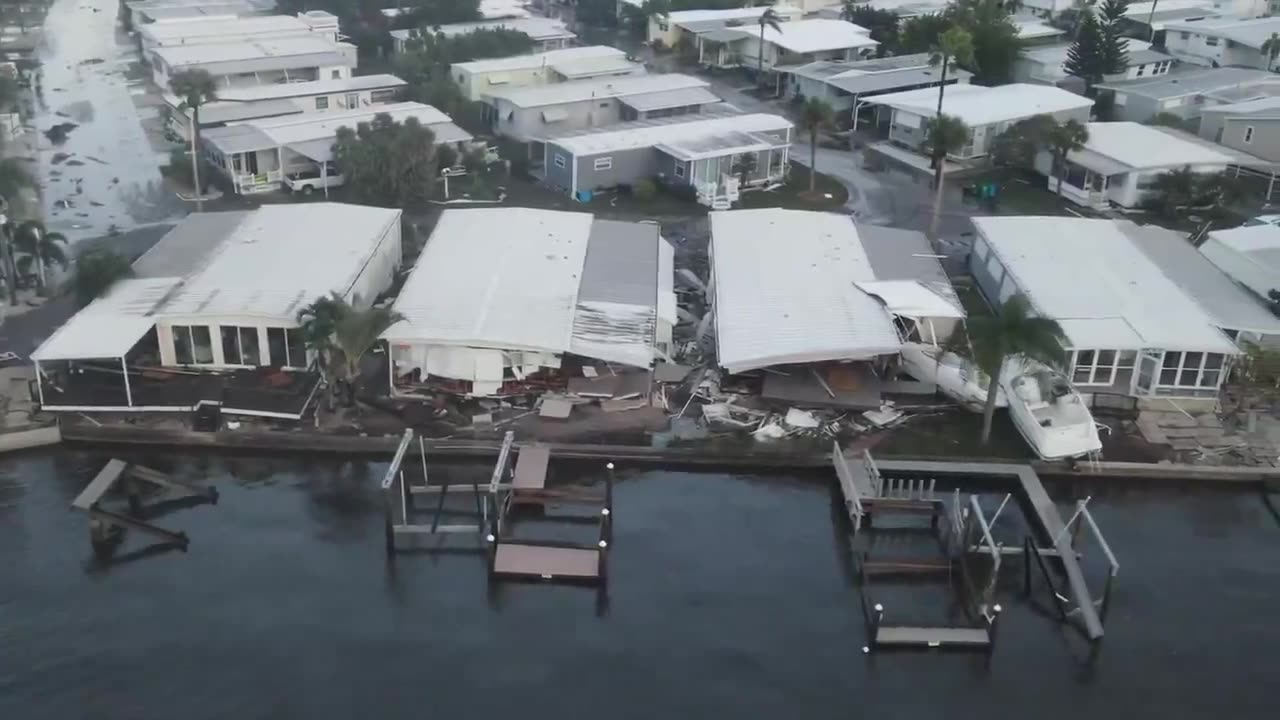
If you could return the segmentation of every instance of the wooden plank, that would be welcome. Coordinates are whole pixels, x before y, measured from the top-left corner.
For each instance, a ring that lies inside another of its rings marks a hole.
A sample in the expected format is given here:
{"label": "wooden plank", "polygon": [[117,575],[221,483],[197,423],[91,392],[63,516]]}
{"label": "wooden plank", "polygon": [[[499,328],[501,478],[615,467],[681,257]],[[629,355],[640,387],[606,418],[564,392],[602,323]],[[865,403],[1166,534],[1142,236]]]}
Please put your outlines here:
{"label": "wooden plank", "polygon": [[864,561],[861,566],[863,572],[870,576],[885,575],[914,575],[947,574],[951,569],[950,563],[945,560],[911,559],[881,559]]}
{"label": "wooden plank", "polygon": [[519,449],[512,486],[515,490],[528,489],[540,489],[545,487],[546,478],[550,455],[550,449],[544,446],[528,445]]}
{"label": "wooden plank", "polygon": [[185,548],[189,542],[185,533],[168,530],[134,518],[121,514],[92,507],[89,511],[91,517],[158,537],[165,541],[180,544]]}
{"label": "wooden plank", "polygon": [[576,579],[594,579],[599,577],[599,551],[592,549],[542,546],[503,542],[499,544],[495,552],[493,570],[496,575],[549,579],[561,578]]}
{"label": "wooden plank", "polygon": [[113,485],[117,481],[127,468],[127,463],[118,459],[111,459],[80,494],[72,501],[72,508],[89,511]]}
{"label": "wooden plank", "polygon": [[987,630],[976,628],[949,627],[895,626],[879,626],[876,631],[875,644],[879,646],[941,647],[946,645],[971,647],[988,647],[991,641]]}
{"label": "wooden plank", "polygon": [[216,489],[209,486],[205,486],[180,480],[156,470],[135,464],[128,467],[127,473],[139,479],[169,489],[174,489],[213,500],[217,497]]}

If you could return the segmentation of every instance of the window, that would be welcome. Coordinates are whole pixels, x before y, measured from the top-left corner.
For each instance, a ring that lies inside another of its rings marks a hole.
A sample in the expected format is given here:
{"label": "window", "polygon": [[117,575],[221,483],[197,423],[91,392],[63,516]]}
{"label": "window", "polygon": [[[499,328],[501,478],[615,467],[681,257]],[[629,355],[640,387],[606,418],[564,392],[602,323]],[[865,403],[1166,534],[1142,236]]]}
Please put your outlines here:
{"label": "window", "polygon": [[1161,367],[1159,382],[1162,386],[1186,388],[1216,388],[1222,374],[1225,358],[1222,354],[1194,352],[1166,352]]}
{"label": "window", "polygon": [[345,95],[345,107],[350,109],[353,108],[357,108],[360,106],[359,93],[349,93]]}
{"label": "window", "polygon": [[223,349],[224,363],[228,365],[239,365],[258,366],[261,362],[261,357],[259,352],[258,327],[245,327],[221,326],[221,338]]}
{"label": "window", "polygon": [[679,178],[685,177],[685,168],[683,164],[677,163],[674,167],[674,175]]}
{"label": "window", "polygon": [[394,100],[398,94],[397,90],[391,89],[386,89],[382,90],[374,90],[371,94],[371,102],[375,104],[388,102]]}
{"label": "window", "polygon": [[554,165],[559,168],[564,168],[567,166],[567,162],[565,156],[560,154],[555,154],[553,161]]}
{"label": "window", "polygon": [[1247,144],[1251,143],[1253,137],[1254,131],[1254,127],[1250,126],[1245,128],[1243,138],[1243,142]]}
{"label": "window", "polygon": [[331,75],[331,79],[341,79],[342,75],[341,74],[341,70],[332,70]]}
{"label": "window", "polygon": [[1144,74],[1146,69],[1146,65],[1139,65],[1136,70],[1135,77],[1142,77]]}
{"label": "window", "polygon": [[989,248],[985,240],[979,237],[974,241],[973,248],[974,253],[980,261],[985,261],[989,252]]}
{"label": "window", "polygon": [[284,328],[271,327],[267,329],[268,339],[269,365],[273,367],[284,367],[287,363],[287,348]]}
{"label": "window", "polygon": [[1003,280],[1004,274],[1004,269],[999,259],[993,252],[988,259],[986,268],[994,283],[998,284]]}
{"label": "window", "polygon": [[593,164],[594,170],[607,170],[612,168],[612,157],[596,158]]}
{"label": "window", "polygon": [[315,104],[317,110],[324,110],[328,109],[329,105],[329,99],[326,95],[325,97],[319,97],[315,98]]}
{"label": "window", "polygon": [[599,105],[600,108],[608,108],[610,107],[610,103],[606,101],[607,102],[601,102]]}
{"label": "window", "polygon": [[210,330],[207,326],[172,326],[174,346],[175,362],[180,365],[201,364],[210,364],[214,363]]}
{"label": "window", "polygon": [[1114,384],[1118,370],[1125,369],[1132,369],[1135,353],[1131,351],[1124,353],[1113,350],[1076,350],[1074,354],[1072,382],[1078,385],[1095,385],[1108,386]]}
{"label": "window", "polygon": [[1188,40],[1190,37],[1190,33],[1188,32],[1180,32],[1180,38],[1183,40]]}
{"label": "window", "polygon": [[1219,45],[1219,38],[1215,37],[1206,37],[1204,42],[1206,46],[1215,47]]}

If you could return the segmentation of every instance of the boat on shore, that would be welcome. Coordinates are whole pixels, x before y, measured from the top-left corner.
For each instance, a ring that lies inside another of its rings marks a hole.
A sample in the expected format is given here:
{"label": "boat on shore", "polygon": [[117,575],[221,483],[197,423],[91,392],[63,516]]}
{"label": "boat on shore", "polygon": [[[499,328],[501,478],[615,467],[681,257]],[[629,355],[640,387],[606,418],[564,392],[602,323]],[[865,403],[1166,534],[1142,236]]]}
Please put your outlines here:
{"label": "boat on shore", "polygon": [[[934,384],[942,394],[955,401],[972,412],[983,412],[988,394],[990,377],[978,367],[974,361],[932,344],[918,343],[905,343],[900,353],[904,369],[913,377],[920,381]],[[997,392],[996,407],[1008,407],[1005,391],[1001,387]]]}
{"label": "boat on shore", "polygon": [[1064,375],[1040,363],[1024,358],[1009,358],[1002,370],[1000,383],[1007,399],[1010,416],[1016,428],[1040,458],[1047,460],[1075,459],[1099,453],[1102,447],[1097,428],[1088,406]]}

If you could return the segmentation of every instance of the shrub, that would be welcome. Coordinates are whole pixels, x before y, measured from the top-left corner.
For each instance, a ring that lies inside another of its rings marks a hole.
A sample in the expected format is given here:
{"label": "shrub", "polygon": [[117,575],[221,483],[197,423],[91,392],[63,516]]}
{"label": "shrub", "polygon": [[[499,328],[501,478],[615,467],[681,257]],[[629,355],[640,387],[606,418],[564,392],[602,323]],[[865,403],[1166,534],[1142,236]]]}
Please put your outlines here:
{"label": "shrub", "polygon": [[632,188],[632,194],[637,200],[644,201],[651,201],[656,195],[658,190],[655,181],[648,179],[642,179],[635,182]]}

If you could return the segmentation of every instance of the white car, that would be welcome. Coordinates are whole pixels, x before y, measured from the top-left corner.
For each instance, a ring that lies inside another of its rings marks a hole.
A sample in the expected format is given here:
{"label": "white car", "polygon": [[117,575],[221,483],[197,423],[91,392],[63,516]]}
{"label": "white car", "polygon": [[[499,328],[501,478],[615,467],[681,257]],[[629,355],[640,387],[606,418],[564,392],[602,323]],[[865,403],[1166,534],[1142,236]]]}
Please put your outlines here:
{"label": "white car", "polygon": [[285,183],[289,190],[307,195],[326,188],[333,188],[342,186],[345,182],[345,177],[339,173],[335,167],[329,166],[325,177],[321,177],[321,171],[318,167],[286,175]]}

